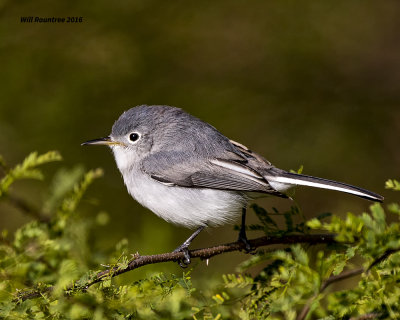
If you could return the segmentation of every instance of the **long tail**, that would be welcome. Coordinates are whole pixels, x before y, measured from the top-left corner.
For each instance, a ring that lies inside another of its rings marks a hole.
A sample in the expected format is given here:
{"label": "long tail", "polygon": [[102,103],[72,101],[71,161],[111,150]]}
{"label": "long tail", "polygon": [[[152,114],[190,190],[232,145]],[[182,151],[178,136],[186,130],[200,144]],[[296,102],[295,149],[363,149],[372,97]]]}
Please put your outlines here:
{"label": "long tail", "polygon": [[365,189],[347,184],[326,179],[311,176],[287,172],[279,169],[279,172],[274,172],[274,174],[266,176],[266,178],[271,185],[273,187],[278,191],[283,191],[288,188],[297,185],[301,185],[319,188],[339,191],[352,194],[373,201],[382,202],[384,199],[384,197],[380,195]]}

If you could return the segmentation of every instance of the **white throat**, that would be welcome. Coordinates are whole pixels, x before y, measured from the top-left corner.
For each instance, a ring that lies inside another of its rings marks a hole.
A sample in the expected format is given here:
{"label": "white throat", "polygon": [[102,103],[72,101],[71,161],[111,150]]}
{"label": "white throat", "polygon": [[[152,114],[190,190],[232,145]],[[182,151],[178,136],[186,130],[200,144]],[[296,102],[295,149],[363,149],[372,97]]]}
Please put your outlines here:
{"label": "white throat", "polygon": [[118,146],[113,146],[112,149],[117,166],[123,175],[123,171],[128,170],[133,164],[132,160],[133,156],[131,153],[124,150],[124,147]]}

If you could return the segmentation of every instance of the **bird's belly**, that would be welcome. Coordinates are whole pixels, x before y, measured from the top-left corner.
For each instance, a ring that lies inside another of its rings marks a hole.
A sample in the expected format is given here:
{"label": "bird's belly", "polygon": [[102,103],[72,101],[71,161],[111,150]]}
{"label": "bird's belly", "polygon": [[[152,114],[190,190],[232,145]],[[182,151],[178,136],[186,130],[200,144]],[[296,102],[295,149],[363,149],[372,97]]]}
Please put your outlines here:
{"label": "bird's belly", "polygon": [[123,175],[132,177],[130,181],[125,181],[129,192],[138,202],[152,211],[160,217],[169,222],[191,228],[202,226],[216,226],[235,222],[240,213],[242,208],[247,204],[249,197],[240,192],[219,190],[203,188],[188,188],[173,186],[168,186],[158,182],[141,172],[135,175]]}

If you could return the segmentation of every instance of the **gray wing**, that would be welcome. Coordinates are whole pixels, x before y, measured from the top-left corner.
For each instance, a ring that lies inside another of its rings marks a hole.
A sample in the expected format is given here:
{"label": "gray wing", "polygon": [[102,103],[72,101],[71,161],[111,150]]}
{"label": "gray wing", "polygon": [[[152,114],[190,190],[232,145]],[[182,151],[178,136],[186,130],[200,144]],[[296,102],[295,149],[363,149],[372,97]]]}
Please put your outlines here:
{"label": "gray wing", "polygon": [[[210,188],[214,189],[264,193],[271,194],[282,197],[287,197],[287,196],[273,189],[257,168],[257,164],[262,165],[256,155],[242,145],[231,142],[232,148],[219,153],[217,157],[204,156],[200,157],[196,152],[186,153],[179,151],[160,151],[149,156],[142,161],[142,169],[154,179],[167,185],[196,188]],[[270,166],[270,163],[265,160],[263,165]]]}

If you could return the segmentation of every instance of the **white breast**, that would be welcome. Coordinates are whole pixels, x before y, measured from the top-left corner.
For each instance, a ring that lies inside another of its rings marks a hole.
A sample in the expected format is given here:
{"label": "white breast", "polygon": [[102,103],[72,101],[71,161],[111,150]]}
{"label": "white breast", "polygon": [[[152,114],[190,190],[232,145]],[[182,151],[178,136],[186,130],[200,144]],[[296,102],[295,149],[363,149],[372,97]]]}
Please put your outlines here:
{"label": "white breast", "polygon": [[116,147],[113,150],[117,165],[122,174],[129,193],[141,204],[152,211],[157,215],[167,221],[172,223],[190,228],[195,228],[201,226],[216,226],[235,222],[241,213],[242,209],[250,199],[249,196],[241,192],[217,190],[204,188],[188,188],[171,185],[166,185],[153,179],[147,174],[141,171],[136,164],[131,161],[129,154]]}
{"label": "white breast", "polygon": [[216,226],[235,222],[249,199],[245,194],[239,192],[218,190],[202,188],[188,188],[173,186],[167,186],[153,179],[146,174],[135,168],[126,168],[121,170],[127,189],[134,199],[160,217],[169,222],[191,228],[195,228],[201,226]]}

